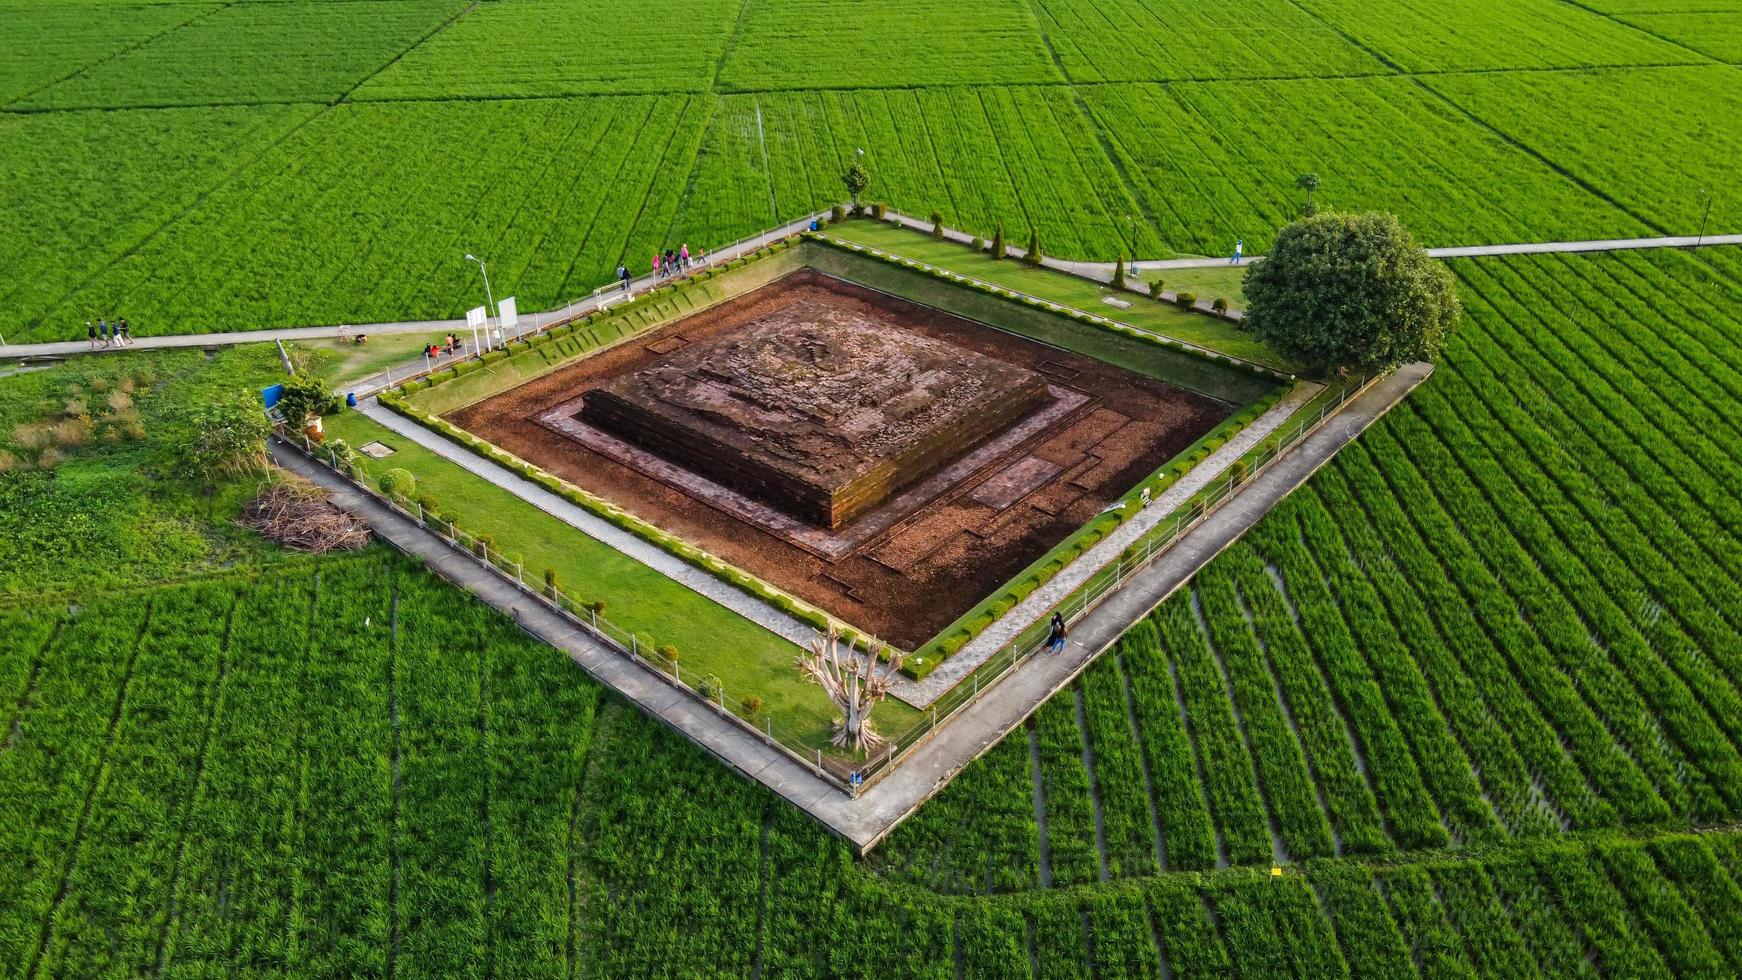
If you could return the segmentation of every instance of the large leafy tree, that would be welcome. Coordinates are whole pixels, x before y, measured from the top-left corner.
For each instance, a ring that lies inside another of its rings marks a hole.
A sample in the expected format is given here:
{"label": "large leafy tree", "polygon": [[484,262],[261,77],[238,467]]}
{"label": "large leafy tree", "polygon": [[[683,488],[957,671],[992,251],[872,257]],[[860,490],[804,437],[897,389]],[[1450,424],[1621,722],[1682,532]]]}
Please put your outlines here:
{"label": "large leafy tree", "polygon": [[1269,254],[1251,267],[1245,279],[1246,327],[1283,353],[1318,369],[1378,372],[1409,361],[1435,358],[1443,340],[1461,313],[1450,273],[1430,256],[1393,215],[1325,213],[1300,219],[1282,230]]}

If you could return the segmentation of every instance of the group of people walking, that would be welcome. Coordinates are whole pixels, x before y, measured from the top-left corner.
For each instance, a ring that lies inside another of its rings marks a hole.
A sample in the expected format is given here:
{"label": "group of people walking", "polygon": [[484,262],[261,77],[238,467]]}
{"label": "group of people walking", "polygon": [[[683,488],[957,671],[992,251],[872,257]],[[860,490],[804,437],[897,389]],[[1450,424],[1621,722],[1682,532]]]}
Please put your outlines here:
{"label": "group of people walking", "polygon": [[465,341],[454,334],[450,333],[443,338],[441,343],[427,345],[424,354],[433,361],[438,360],[444,355],[465,355]]}
{"label": "group of people walking", "polygon": [[127,320],[124,318],[112,323],[100,318],[94,322],[87,320],[87,336],[91,349],[102,347],[122,347],[131,345],[132,341]]}
{"label": "group of people walking", "polygon": [[652,260],[652,273],[656,279],[664,279],[688,273],[693,259],[686,243],[676,250],[668,248],[662,253],[655,253]]}
{"label": "group of people walking", "polygon": [[[651,263],[651,277],[656,280],[664,280],[688,274],[693,268],[706,262],[705,250],[698,249],[693,256],[686,242],[676,249],[668,248],[653,255]],[[615,272],[624,293],[632,292],[633,275],[627,265],[620,263]]]}

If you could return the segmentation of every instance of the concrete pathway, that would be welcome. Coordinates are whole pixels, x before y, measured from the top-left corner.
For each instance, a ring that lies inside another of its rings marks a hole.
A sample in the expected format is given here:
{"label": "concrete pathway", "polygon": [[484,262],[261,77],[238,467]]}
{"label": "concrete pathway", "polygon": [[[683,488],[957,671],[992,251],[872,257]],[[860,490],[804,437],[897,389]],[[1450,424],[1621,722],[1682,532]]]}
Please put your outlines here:
{"label": "concrete pathway", "polygon": [[1066,652],[1034,655],[986,689],[980,697],[948,718],[936,731],[847,806],[829,808],[826,823],[837,809],[850,813],[840,832],[866,852],[973,761],[1022,724],[1038,707],[1067,686],[1134,623],[1156,607],[1393,406],[1432,373],[1432,365],[1419,362],[1400,369],[1355,398],[1272,467],[1263,472],[1149,566],[1139,571],[1074,626]]}
{"label": "concrete pathway", "polygon": [[[1427,254],[1439,258],[1460,258],[1532,254],[1579,253],[1742,244],[1742,234],[1718,235],[1520,243],[1427,248]],[[1228,257],[1191,258],[1135,261],[1127,267],[1133,271],[1208,268],[1232,265],[1248,266],[1263,256],[1244,256],[1239,263],[1231,263]],[[1103,281],[1110,280],[1114,262],[1081,262],[1060,260],[1057,267]]]}
{"label": "concrete pathway", "polygon": [[[224,346],[245,343],[334,337],[344,328],[354,334],[469,333],[464,320],[425,320],[349,325],[286,327],[194,334],[169,334],[135,338],[130,348],[90,348],[87,340],[21,344],[0,344],[0,358],[71,355],[141,349]],[[1742,244],[1742,234],[1478,245],[1427,249],[1430,255],[1445,258],[1524,254],[1569,253]],[[828,215],[823,210],[710,253],[710,262],[726,261],[807,228],[810,222]],[[558,309],[526,315],[538,329],[555,325],[597,309],[601,302],[617,302],[621,292],[583,298]],[[1114,263],[1057,259],[1043,256],[1043,266],[1101,282],[1111,281]],[[1128,268],[1134,276],[1145,270],[1212,268],[1231,264],[1227,257],[1133,261]],[[930,232],[930,222],[888,210],[887,215],[908,227]],[[387,384],[385,373],[355,386],[357,391],[374,391]],[[965,244],[973,242],[975,235],[946,227],[944,238]],[[632,281],[636,293],[661,282],[647,275]],[[1018,258],[1026,253],[1020,246],[1009,246],[1009,255]],[[1238,264],[1249,265],[1261,256],[1247,256]],[[1201,299],[1198,305],[1207,311],[1210,301]]]}
{"label": "concrete pathway", "polygon": [[1024,631],[1048,617],[1053,609],[1102,569],[1116,561],[1132,543],[1158,525],[1200,491],[1209,486],[1251,448],[1283,426],[1291,416],[1323,389],[1318,383],[1300,382],[1276,405],[1248,425],[1154,499],[1149,507],[1125,522],[1012,609],[919,682],[902,678],[891,686],[891,693],[915,707],[928,707]]}
{"label": "concrete pathway", "polygon": [[[205,333],[176,333],[134,337],[132,344],[124,348],[91,348],[87,338],[61,342],[0,345],[0,358],[124,352],[139,349],[210,347],[263,342],[336,337],[343,329],[355,334],[377,335],[423,333],[434,336],[450,332],[471,336],[464,319],[449,319],[321,326],[284,327]],[[554,326],[598,309],[602,303],[617,304],[625,297],[619,289],[582,298],[557,309],[522,315],[523,333]],[[709,264],[728,261],[809,228],[809,223],[828,214],[822,210],[708,253]],[[647,275],[632,280],[632,295],[668,281]]]}
{"label": "concrete pathway", "polygon": [[764,785],[854,843],[872,837],[876,827],[852,818],[854,801],[812,769],[709,707],[661,672],[615,650],[503,576],[430,531],[357,490],[331,470],[308,459],[301,452],[275,439],[268,448],[276,464],[327,490],[335,504],[366,521],[380,538],[423,562],[437,574],[513,619],[527,632],[568,655],[593,677],[651,716],[669,725],[737,772]]}
{"label": "concrete pathway", "polygon": [[817,630],[636,535],[611,524],[491,460],[481,456],[380,405],[374,397],[361,401],[356,410],[404,439],[434,453],[566,523],[594,539],[799,646],[808,646]]}
{"label": "concrete pathway", "polygon": [[425,562],[432,570],[514,619],[527,632],[569,655],[592,676],[653,717],[665,722],[740,774],[766,786],[866,853],[972,761],[1018,726],[1044,702],[1067,685],[1128,628],[1167,597],[1431,373],[1431,365],[1415,363],[1376,383],[1270,468],[1079,621],[1064,654],[1031,656],[951,717],[857,798],[849,797],[792,756],[723,717],[656,670],[616,652],[508,580],[435,534],[352,488],[336,474],[275,439],[270,451],[279,465],[329,490],[335,503],[365,520],[388,542]]}

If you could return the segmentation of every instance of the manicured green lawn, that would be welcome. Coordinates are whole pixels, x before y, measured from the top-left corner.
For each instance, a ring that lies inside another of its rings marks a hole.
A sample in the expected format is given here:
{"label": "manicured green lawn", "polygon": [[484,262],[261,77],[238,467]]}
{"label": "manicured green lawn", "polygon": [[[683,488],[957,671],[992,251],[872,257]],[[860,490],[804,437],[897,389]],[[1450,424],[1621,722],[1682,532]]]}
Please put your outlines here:
{"label": "manicured green lawn", "polygon": [[[795,666],[798,647],[586,535],[566,523],[353,411],[324,420],[328,438],[342,438],[354,447],[378,440],[396,451],[384,460],[359,459],[372,477],[397,466],[411,472],[417,479],[416,495],[433,497],[439,509],[471,534],[488,535],[505,554],[522,562],[528,579],[541,582],[545,568],[555,569],[561,589],[583,601],[604,600],[606,617],[632,631],[678,649],[684,673],[719,677],[730,705],[753,693],[765,701],[764,713],[784,740],[819,747],[826,745],[832,709],[820,689],[802,680]],[[876,710],[879,730],[892,735],[906,730],[918,721],[918,712],[892,699]]]}
{"label": "manicured green lawn", "polygon": [[1193,292],[1203,299],[1225,298],[1233,309],[1243,309],[1246,302],[1243,290],[1245,276],[1249,266],[1220,265],[1208,268],[1168,269],[1141,270],[1128,277],[1134,282],[1141,282],[1146,289],[1153,280],[1160,279],[1167,290]]}
{"label": "manicured green lawn", "polygon": [[311,367],[324,380],[341,391],[349,384],[374,376],[389,366],[398,367],[420,358],[423,348],[440,339],[438,334],[404,334],[372,335],[361,345],[335,338],[327,338],[297,341],[291,345],[291,349],[311,352]]}
{"label": "manicured green lawn", "polygon": [[[827,227],[826,234],[950,270],[988,282],[1124,322],[1135,327],[1287,371],[1299,368],[1229,322],[1148,299],[1144,296],[1112,288],[1052,270],[1032,268],[1015,261],[998,261],[958,243],[934,240],[922,232],[868,220],[851,220]],[[1117,308],[1103,301],[1108,296],[1132,303],[1128,308]],[[1226,292],[1198,288],[1199,298],[1213,298]],[[1217,283],[1217,279],[1204,275],[1202,283]],[[1188,270],[1200,274],[1207,270]]]}

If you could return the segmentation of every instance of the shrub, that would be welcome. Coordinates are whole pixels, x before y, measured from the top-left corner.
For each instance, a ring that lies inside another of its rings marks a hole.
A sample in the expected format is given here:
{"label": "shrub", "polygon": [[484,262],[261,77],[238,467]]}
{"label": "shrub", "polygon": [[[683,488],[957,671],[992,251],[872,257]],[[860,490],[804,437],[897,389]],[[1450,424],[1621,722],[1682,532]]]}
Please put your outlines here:
{"label": "shrub", "polygon": [[942,240],[944,236],[943,222],[944,218],[943,214],[939,211],[934,210],[929,217],[933,225],[930,235],[935,240]]}
{"label": "shrub", "polygon": [[382,493],[393,498],[407,498],[418,490],[418,479],[411,474],[411,470],[402,470],[398,466],[381,474],[381,479],[376,481],[380,485]]}
{"label": "shrub", "polygon": [[546,594],[554,598],[558,591],[558,584],[557,575],[554,569],[548,567],[544,569],[543,576]]}
{"label": "shrub", "polygon": [[1127,285],[1123,255],[1116,258],[1115,269],[1112,276],[1111,285],[1115,288],[1122,289]]}
{"label": "shrub", "polygon": [[475,542],[479,557],[487,559],[490,552],[496,550],[493,538],[487,534],[476,535]]}
{"label": "shrub", "polygon": [[839,223],[845,220],[846,216],[846,210],[844,206],[837,204],[830,209],[830,217],[829,219],[831,223]]}
{"label": "shrub", "polygon": [[1150,297],[1158,301],[1162,300],[1163,286],[1163,282],[1160,278],[1150,281],[1149,286],[1149,293]]}
{"label": "shrub", "polygon": [[680,655],[678,648],[668,644],[657,647],[657,653],[665,659],[674,663],[678,662]]}
{"label": "shrub", "polygon": [[991,246],[991,257],[996,260],[1004,259],[1007,254],[1007,248],[1002,221],[996,224]]}
{"label": "shrub", "polygon": [[977,252],[984,251],[986,244],[980,237],[974,237],[972,240],[971,247]]}
{"label": "shrub", "polygon": [[1229,304],[1225,297],[1218,297],[1213,300],[1211,308],[1214,312],[1226,314]]}
{"label": "shrub", "polygon": [[586,604],[586,609],[595,616],[603,617],[606,609],[606,603],[602,600],[595,600]]}
{"label": "shrub", "polygon": [[1040,266],[1043,255],[1038,228],[1032,228],[1028,244],[1022,261],[1031,266]]}
{"label": "shrub", "polygon": [[1197,298],[1195,293],[1182,291],[1176,294],[1175,303],[1183,308],[1190,308],[1195,305]]}
{"label": "shrub", "polygon": [[764,702],[761,697],[754,695],[749,695],[739,701],[740,714],[749,719],[756,719],[764,709]]}
{"label": "shrub", "polygon": [[19,458],[12,453],[0,448],[0,474],[11,472],[24,468],[24,464]]}

